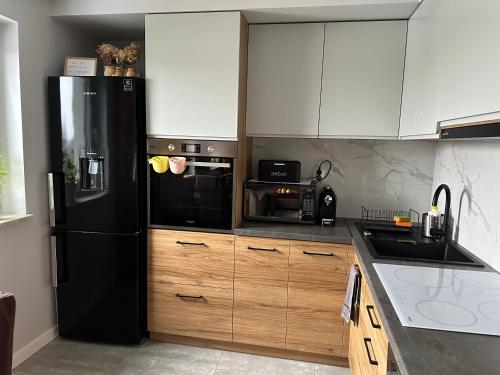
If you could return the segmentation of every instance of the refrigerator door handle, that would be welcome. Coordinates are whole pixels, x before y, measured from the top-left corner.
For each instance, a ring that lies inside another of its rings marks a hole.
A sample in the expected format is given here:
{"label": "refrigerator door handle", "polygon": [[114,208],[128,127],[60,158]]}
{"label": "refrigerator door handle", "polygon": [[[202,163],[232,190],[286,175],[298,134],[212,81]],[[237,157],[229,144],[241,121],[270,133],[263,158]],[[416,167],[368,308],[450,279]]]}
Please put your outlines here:
{"label": "refrigerator door handle", "polygon": [[51,236],[50,238],[51,260],[51,271],[52,283],[52,287],[57,288],[58,286],[58,282],[57,261],[57,237],[55,236]]}
{"label": "refrigerator door handle", "polygon": [[56,220],[55,209],[54,186],[54,173],[48,173],[48,192],[49,214],[49,222],[51,227],[54,227],[55,225]]}

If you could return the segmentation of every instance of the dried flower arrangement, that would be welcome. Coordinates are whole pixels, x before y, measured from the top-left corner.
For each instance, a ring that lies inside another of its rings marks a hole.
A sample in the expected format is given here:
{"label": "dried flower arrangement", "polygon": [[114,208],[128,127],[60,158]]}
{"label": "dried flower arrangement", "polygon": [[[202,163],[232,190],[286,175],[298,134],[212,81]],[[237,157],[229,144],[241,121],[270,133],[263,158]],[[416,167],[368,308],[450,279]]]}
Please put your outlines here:
{"label": "dried flower arrangement", "polygon": [[[96,50],[99,57],[103,62],[105,66],[105,75],[122,75],[122,66],[128,65],[127,76],[135,76],[135,70],[130,66],[138,62],[140,55],[140,44],[134,41],[122,49],[117,48],[116,46],[109,44],[100,44]],[[117,66],[114,74],[111,73],[107,74],[106,66],[116,66]]]}
{"label": "dried flower arrangement", "polygon": [[140,55],[140,44],[134,41],[121,50],[119,52],[120,60],[122,60],[124,64],[127,64],[132,65],[137,63],[139,59]]}
{"label": "dried flower arrangement", "polygon": [[110,44],[109,44],[104,43],[97,46],[96,52],[101,60],[102,60],[105,66],[117,65],[117,58],[120,50],[115,46]]}

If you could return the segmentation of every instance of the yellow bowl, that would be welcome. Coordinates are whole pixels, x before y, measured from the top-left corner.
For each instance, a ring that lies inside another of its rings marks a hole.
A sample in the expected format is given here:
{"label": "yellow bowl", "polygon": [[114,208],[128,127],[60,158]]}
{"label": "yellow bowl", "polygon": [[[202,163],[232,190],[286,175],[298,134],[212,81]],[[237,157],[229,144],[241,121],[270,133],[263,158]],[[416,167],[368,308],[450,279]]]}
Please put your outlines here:
{"label": "yellow bowl", "polygon": [[153,170],[157,173],[165,173],[169,168],[169,157],[163,156],[155,156],[148,159],[149,164],[152,164],[153,168]]}

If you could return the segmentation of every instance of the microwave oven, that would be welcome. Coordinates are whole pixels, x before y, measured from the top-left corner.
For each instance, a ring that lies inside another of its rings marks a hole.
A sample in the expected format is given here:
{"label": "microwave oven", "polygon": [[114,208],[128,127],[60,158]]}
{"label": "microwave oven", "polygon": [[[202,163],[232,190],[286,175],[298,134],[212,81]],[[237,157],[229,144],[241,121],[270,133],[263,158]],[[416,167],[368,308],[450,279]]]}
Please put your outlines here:
{"label": "microwave oven", "polygon": [[309,181],[298,183],[274,183],[255,180],[250,180],[245,183],[244,193],[243,212],[245,220],[313,224],[315,223],[315,212],[316,188],[315,184]]}

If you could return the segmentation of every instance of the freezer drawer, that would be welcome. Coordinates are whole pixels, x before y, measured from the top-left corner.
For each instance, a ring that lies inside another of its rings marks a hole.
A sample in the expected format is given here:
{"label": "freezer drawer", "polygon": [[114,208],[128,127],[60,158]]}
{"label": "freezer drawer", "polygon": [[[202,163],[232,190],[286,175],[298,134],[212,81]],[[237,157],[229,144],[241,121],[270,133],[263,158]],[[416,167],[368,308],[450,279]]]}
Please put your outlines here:
{"label": "freezer drawer", "polygon": [[142,233],[129,235],[80,232],[64,232],[52,236],[51,241],[53,253],[53,282],[56,286],[59,333],[61,337],[93,341],[134,344],[139,344],[145,332],[145,286],[144,237]]}

